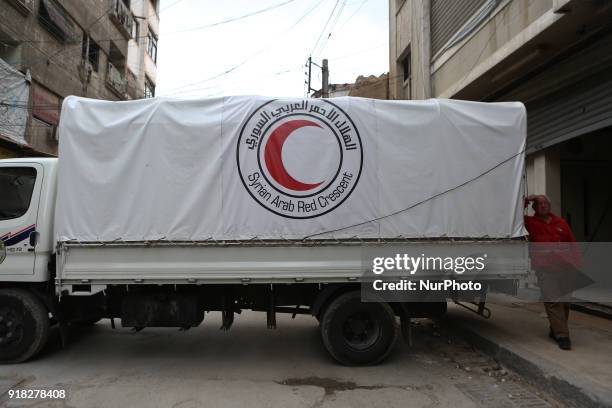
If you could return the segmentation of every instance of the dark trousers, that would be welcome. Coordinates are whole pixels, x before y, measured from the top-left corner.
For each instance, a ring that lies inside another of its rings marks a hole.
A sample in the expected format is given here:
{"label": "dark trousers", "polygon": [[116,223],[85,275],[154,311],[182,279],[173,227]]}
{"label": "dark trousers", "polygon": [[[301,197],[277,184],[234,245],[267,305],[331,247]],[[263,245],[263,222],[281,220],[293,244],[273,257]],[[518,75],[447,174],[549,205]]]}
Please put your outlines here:
{"label": "dark trousers", "polygon": [[538,280],[542,295],[546,312],[550,323],[550,328],[555,337],[569,337],[569,330],[568,323],[570,307],[570,303],[562,301],[563,298],[569,300],[574,284],[574,271],[569,268],[563,271],[555,270],[550,271],[546,270],[539,270],[537,273]]}
{"label": "dark trousers", "polygon": [[549,321],[551,330],[555,337],[569,337],[569,330],[568,323],[570,307],[570,304],[566,302],[544,302],[544,304]]}

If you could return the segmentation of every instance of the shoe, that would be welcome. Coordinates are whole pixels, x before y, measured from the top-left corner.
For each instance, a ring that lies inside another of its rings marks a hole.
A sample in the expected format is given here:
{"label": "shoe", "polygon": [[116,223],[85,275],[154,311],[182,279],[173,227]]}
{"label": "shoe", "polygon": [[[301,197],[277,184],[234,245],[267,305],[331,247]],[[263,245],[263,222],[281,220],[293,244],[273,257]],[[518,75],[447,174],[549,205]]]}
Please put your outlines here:
{"label": "shoe", "polygon": [[557,338],[556,339],[557,343],[560,349],[565,350],[571,350],[571,342],[569,338],[567,337],[559,337]]}

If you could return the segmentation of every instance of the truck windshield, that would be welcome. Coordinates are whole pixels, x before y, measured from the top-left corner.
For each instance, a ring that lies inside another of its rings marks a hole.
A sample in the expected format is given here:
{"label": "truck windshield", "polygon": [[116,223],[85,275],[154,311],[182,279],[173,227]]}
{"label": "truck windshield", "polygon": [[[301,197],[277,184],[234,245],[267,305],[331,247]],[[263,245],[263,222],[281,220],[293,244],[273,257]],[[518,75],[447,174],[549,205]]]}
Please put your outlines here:
{"label": "truck windshield", "polygon": [[29,207],[36,179],[36,169],[29,167],[0,167],[0,220],[6,220],[20,217],[26,213]]}

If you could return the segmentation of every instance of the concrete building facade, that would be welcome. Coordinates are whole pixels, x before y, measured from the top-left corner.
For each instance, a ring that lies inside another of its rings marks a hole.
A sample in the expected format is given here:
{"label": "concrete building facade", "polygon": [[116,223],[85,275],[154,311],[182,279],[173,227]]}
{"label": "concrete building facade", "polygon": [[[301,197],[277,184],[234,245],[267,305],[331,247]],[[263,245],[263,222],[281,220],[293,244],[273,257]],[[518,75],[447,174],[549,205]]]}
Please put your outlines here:
{"label": "concrete building facade", "polygon": [[[0,100],[5,116],[17,121],[9,125],[15,130],[24,129],[21,133],[0,130],[0,157],[16,157],[26,155],[57,155],[57,129],[62,101],[68,94],[108,100],[136,99],[155,94],[157,42],[159,29],[158,0],[0,0],[0,61],[7,72],[17,79],[21,74],[28,87],[28,94],[18,101],[8,88],[8,76],[0,79]],[[19,110],[27,110],[27,116],[19,115]]]}
{"label": "concrete building facade", "polygon": [[520,101],[525,104],[528,116],[527,161],[527,187],[529,193],[547,194],[551,199],[553,211],[569,220],[579,241],[606,241],[612,238],[612,190],[609,183],[612,174],[612,2],[601,0],[389,0],[390,58],[389,91],[391,99],[453,98],[482,101]]}

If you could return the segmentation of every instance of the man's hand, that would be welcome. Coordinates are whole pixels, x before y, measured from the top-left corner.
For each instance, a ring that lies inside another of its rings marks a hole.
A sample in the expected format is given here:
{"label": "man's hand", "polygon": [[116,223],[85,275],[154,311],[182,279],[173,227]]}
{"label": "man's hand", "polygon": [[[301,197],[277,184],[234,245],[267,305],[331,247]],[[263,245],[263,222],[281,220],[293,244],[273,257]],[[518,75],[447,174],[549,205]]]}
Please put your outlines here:
{"label": "man's hand", "polygon": [[532,195],[534,194],[527,196],[524,201],[524,208],[527,208],[530,202],[534,202],[538,197],[538,195]]}

